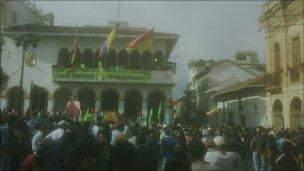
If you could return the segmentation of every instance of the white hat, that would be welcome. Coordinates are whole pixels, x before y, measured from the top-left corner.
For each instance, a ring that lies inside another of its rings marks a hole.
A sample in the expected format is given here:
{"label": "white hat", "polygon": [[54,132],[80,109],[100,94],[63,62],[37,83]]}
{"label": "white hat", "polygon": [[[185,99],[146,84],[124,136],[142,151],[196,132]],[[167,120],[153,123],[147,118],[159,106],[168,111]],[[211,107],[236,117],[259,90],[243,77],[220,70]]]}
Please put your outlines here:
{"label": "white hat", "polygon": [[69,124],[65,121],[65,120],[61,120],[58,124],[58,126],[65,126]]}
{"label": "white hat", "polygon": [[214,142],[216,146],[221,146],[225,144],[225,140],[223,136],[217,136],[213,138],[213,142]]}

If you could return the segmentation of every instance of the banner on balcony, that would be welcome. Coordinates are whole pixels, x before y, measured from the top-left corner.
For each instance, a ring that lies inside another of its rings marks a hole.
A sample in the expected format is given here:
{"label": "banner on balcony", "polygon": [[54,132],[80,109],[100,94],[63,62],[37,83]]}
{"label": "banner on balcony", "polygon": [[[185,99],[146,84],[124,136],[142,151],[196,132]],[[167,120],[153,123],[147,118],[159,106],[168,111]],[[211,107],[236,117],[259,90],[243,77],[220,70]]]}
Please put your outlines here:
{"label": "banner on balcony", "polygon": [[78,81],[99,82],[123,82],[144,83],[149,83],[150,81],[150,73],[148,72],[143,71],[123,70],[112,70],[108,71],[104,70],[101,72],[97,69],[57,69],[53,68],[53,80],[56,81]]}

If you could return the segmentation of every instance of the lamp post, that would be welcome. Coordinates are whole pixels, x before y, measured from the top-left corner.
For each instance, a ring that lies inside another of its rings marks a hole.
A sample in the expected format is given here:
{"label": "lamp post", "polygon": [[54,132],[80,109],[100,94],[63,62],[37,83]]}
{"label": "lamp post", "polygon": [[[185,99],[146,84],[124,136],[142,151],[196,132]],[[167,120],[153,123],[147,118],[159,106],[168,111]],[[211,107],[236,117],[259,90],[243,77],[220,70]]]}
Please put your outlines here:
{"label": "lamp post", "polygon": [[23,102],[22,98],[23,90],[23,86],[24,68],[24,64],[26,53],[29,49],[33,48],[34,49],[37,47],[38,43],[41,39],[41,36],[32,33],[29,33],[25,34],[8,34],[8,38],[9,36],[14,42],[17,47],[22,47],[22,57],[21,70],[19,88],[20,88],[18,96],[19,103],[18,108],[18,113],[20,116],[23,111],[22,106],[23,108]]}

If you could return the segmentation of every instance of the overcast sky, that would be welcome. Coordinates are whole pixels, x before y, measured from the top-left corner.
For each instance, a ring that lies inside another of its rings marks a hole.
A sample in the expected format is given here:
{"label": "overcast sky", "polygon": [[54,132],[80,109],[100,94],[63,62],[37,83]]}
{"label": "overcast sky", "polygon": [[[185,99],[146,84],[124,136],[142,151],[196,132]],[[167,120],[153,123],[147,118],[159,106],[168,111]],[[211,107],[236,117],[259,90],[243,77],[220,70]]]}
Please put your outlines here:
{"label": "overcast sky", "polygon": [[[260,61],[264,64],[266,57],[266,47],[264,33],[263,31],[258,31],[259,24],[257,20],[262,13],[262,5],[266,1],[141,1],[121,1],[120,20],[129,22],[130,26],[152,28],[159,32],[166,32],[179,34],[180,38],[169,60],[177,62],[177,66],[178,82],[173,91],[174,97],[180,97],[187,84],[187,64],[190,59],[210,59],[217,60],[231,57],[238,50],[253,50],[257,51]],[[72,26],[93,25],[107,25],[108,20],[116,20],[118,15],[118,1],[36,1],[37,6],[42,8],[43,12],[52,12],[55,16],[55,25],[68,25]]]}

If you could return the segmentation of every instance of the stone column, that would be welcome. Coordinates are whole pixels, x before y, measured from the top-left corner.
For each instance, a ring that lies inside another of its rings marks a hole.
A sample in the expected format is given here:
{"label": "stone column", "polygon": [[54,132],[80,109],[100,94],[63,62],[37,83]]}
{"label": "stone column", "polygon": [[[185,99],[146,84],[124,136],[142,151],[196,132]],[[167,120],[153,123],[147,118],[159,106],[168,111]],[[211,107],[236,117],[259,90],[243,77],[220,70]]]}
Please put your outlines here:
{"label": "stone column", "polygon": [[118,111],[119,113],[123,113],[124,111],[124,101],[123,100],[119,100],[118,105]]}
{"label": "stone column", "polygon": [[148,102],[144,101],[142,103],[142,109],[143,117],[145,118],[146,117],[148,113],[147,112],[147,103]]}
{"label": "stone column", "polygon": [[47,102],[47,112],[51,111],[51,110],[53,107],[53,99],[48,99]]}
{"label": "stone column", "polygon": [[100,112],[101,102],[99,98],[96,98],[95,101],[95,108],[98,112],[99,110]]}
{"label": "stone column", "polygon": [[23,112],[27,112],[26,111],[29,107],[30,99],[28,98],[24,98],[24,102],[23,107],[23,109],[24,107]]}
{"label": "stone column", "polygon": [[2,108],[6,108],[7,106],[7,100],[4,98],[0,98],[0,107]]}

